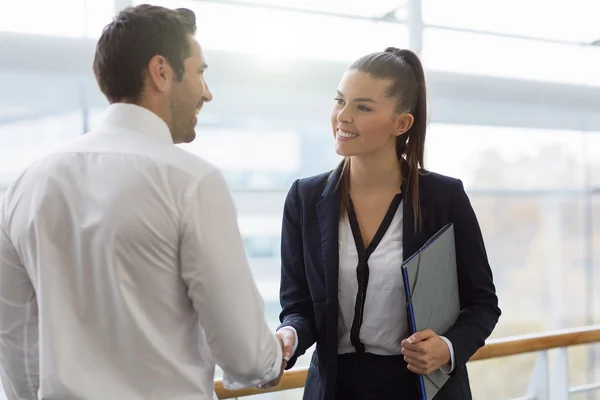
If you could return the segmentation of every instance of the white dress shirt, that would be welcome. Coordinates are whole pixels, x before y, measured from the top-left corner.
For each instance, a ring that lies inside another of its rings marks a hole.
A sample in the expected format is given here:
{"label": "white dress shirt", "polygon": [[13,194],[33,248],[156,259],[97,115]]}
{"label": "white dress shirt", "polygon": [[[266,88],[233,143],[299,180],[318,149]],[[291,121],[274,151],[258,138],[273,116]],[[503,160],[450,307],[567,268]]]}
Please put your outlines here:
{"label": "white dress shirt", "polygon": [[109,107],[98,130],[85,135],[29,167],[9,189],[0,208],[0,375],[9,399],[196,400],[212,399],[215,363],[223,369],[228,387],[252,386],[277,378],[283,360],[280,345],[265,322],[263,301],[252,278],[238,228],[234,203],[221,173],[205,161],[173,145],[169,129],[162,119],[142,107],[117,103]]}
{"label": "white dress shirt", "polygon": [[[401,342],[410,336],[407,314],[405,293],[401,267],[403,256],[402,228],[403,224],[403,210],[400,204],[387,230],[368,260],[369,276],[364,308],[363,320],[360,330],[360,341],[364,344],[366,352],[383,356],[400,355],[402,349]],[[357,266],[359,261],[357,249],[348,217],[340,219],[339,230],[339,269],[338,292],[339,304],[338,327],[338,354],[351,353],[356,351],[350,337],[355,311],[356,296],[358,291]],[[454,369],[454,355],[452,343],[447,338],[442,337],[450,349],[451,362],[441,369],[448,374]]]}

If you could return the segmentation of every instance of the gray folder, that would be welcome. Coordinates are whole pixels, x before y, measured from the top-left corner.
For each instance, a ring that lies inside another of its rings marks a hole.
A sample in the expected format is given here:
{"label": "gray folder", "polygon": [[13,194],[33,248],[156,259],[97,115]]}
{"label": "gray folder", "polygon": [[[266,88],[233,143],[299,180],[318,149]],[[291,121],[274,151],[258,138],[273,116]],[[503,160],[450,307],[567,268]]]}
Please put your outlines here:
{"label": "gray folder", "polygon": [[[437,335],[443,335],[456,321],[459,315],[460,309],[456,262],[456,254],[453,224],[448,224],[438,231],[421,249],[402,264],[402,268],[407,299],[408,316],[412,333],[429,329],[433,330]],[[421,393],[421,399],[432,399],[450,377],[438,369],[425,377],[419,377]]]}

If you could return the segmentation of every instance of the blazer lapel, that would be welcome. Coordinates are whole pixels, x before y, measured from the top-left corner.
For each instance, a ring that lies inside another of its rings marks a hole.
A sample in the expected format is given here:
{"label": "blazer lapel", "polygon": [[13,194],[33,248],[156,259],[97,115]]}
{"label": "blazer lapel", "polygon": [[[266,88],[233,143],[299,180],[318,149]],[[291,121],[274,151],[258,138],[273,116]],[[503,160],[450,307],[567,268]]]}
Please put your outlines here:
{"label": "blazer lapel", "polygon": [[339,243],[339,225],[340,203],[339,191],[337,189],[337,184],[341,175],[342,168],[340,165],[330,176],[322,193],[322,199],[317,205],[317,210],[320,228],[322,257],[325,270],[326,294],[327,301],[330,302],[338,297]]}
{"label": "blazer lapel", "polygon": [[328,328],[328,347],[335,349],[337,352],[337,323],[339,302],[338,297],[339,257],[339,225],[340,203],[339,191],[337,189],[337,184],[341,175],[342,169],[341,164],[331,175],[322,193],[322,199],[317,205],[317,209],[320,231],[322,257],[325,276],[327,320]]}

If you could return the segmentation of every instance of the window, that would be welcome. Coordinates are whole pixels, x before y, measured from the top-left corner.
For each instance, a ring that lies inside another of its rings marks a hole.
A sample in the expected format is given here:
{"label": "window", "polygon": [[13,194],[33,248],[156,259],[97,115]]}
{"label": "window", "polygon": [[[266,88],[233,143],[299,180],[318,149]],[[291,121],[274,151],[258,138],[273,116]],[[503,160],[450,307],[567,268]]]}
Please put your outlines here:
{"label": "window", "polygon": [[[265,55],[268,60],[274,61],[287,58],[299,59],[310,58],[349,61],[371,52],[382,51],[386,46],[407,47],[408,37],[406,26],[393,23],[351,19],[321,15],[311,15],[294,12],[235,5],[186,1],[163,0],[158,3],[168,7],[186,7],[196,11],[198,23],[198,36],[204,48]],[[343,13],[343,6],[337,11]]]}
{"label": "window", "polygon": [[18,1],[12,0],[3,3],[0,15],[0,30],[12,32],[73,37],[99,37],[103,27],[109,22],[114,12],[114,2],[105,0],[32,0]]}
{"label": "window", "polygon": [[30,164],[70,140],[84,133],[84,114],[81,103],[81,86],[76,78],[58,76],[50,77],[33,73],[17,73],[0,71],[0,84],[3,89],[0,98],[0,188],[5,188]]}
{"label": "window", "polygon": [[249,129],[232,130],[222,129],[206,129],[198,135],[197,139],[186,147],[202,154],[205,158],[218,164],[226,170],[236,171],[269,172],[296,172],[300,166],[300,156],[299,152],[300,142],[299,137],[295,132],[269,131],[262,129],[253,130]]}
{"label": "window", "polygon": [[[592,236],[590,239],[589,245],[591,249],[592,263],[591,263],[594,274],[593,282],[596,295],[594,298],[593,310],[594,308],[594,323],[600,323],[600,246],[600,191],[591,198],[592,204]],[[600,367],[600,358],[598,364]]]}
{"label": "window", "polygon": [[57,147],[82,134],[83,121],[81,112],[76,110],[71,112],[25,117],[21,119],[16,118],[11,122],[0,125],[0,188],[6,188],[31,163],[49,153]]}
{"label": "window", "polygon": [[581,132],[503,127],[432,124],[429,130],[426,165],[429,170],[460,178],[464,182],[482,229],[499,296],[502,300],[503,316],[494,334],[500,336],[583,325],[586,317],[585,311],[587,298],[585,287],[588,271],[583,249],[588,238],[584,223],[587,219],[585,178],[586,158],[584,153],[587,134]]}
{"label": "window", "polygon": [[422,0],[422,13],[425,24],[446,27],[524,36],[581,43],[589,43],[600,38],[600,34],[597,28],[597,17],[600,12],[600,3],[588,0],[576,0],[569,2],[549,2],[545,0],[488,0],[484,1],[474,0]]}
{"label": "window", "polygon": [[590,183],[592,189],[596,190],[598,195],[600,195],[600,132],[589,132],[586,136],[586,142],[585,151],[589,165]]}
{"label": "window", "polygon": [[573,84],[600,85],[600,77],[595,66],[600,65],[600,47],[563,44],[505,37],[435,28],[426,28],[424,31],[422,56],[424,64],[430,69],[464,73]]}
{"label": "window", "polygon": [[390,12],[398,9],[402,10],[403,1],[393,0],[372,0],[367,2],[363,0],[329,0],[325,2],[314,0],[288,0],[284,1],[278,0],[242,0],[238,3],[245,3],[260,6],[274,6],[283,7],[291,9],[313,11],[327,13],[357,16],[362,17],[380,17]]}
{"label": "window", "polygon": [[282,188],[283,182],[288,182],[300,169],[300,136],[293,131],[271,131],[263,129],[233,129],[209,127],[200,127],[196,139],[190,144],[181,145],[181,147],[202,157],[220,167],[225,173],[228,180],[238,190]]}
{"label": "window", "polygon": [[583,189],[585,161],[584,150],[584,134],[580,132],[510,127],[474,126],[445,124],[430,124],[426,146],[426,167],[432,171],[459,177],[467,187],[480,190],[576,190]]}

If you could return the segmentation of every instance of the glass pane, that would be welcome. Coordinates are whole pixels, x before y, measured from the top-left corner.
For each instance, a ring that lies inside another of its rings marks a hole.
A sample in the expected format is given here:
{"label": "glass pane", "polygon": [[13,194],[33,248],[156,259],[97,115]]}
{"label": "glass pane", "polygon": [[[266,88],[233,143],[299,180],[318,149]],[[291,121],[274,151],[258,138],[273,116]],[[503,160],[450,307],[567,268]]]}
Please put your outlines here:
{"label": "glass pane", "polygon": [[[598,344],[590,345],[572,346],[567,349],[568,359],[569,383],[570,388],[595,383],[599,382],[598,375],[600,368],[600,353],[597,352]],[[569,395],[569,400],[595,400],[600,399],[600,394],[598,391]]]}
{"label": "glass pane", "polygon": [[0,187],[7,187],[30,164],[70,140],[82,134],[83,121],[81,112],[76,110],[72,112],[18,120],[0,125]]}
{"label": "glass pane", "polygon": [[[299,135],[294,132],[277,131],[271,132],[263,130],[212,128],[203,128],[194,142],[181,146],[202,156],[208,160],[217,164],[224,170],[235,172],[253,171],[260,172],[274,172],[278,171],[295,172],[300,168],[300,142]],[[253,149],[249,153],[248,149]]]}
{"label": "glass pane", "polygon": [[110,23],[115,13],[115,1],[105,0],[84,0],[85,8],[85,37],[98,38],[101,34],[104,27],[109,23]]}
{"label": "glass pane", "polygon": [[578,327],[585,324],[586,281],[587,277],[586,261],[582,252],[585,241],[583,225],[585,213],[581,196],[557,195],[478,195],[470,192],[470,198],[481,226],[503,314],[493,336],[500,337],[572,327]]}
{"label": "glass pane", "polygon": [[586,136],[586,148],[587,158],[589,165],[588,165],[590,176],[590,183],[592,187],[600,193],[600,132],[589,132]]}
{"label": "glass pane", "polygon": [[[594,272],[594,290],[595,294],[594,303],[594,323],[600,323],[600,191],[592,197],[592,214],[591,218],[592,222],[591,226],[592,236],[589,245],[591,249],[592,257],[592,268]],[[598,345],[598,353],[599,359],[598,361],[599,369],[600,374],[600,345]]]}
{"label": "glass pane", "polygon": [[600,85],[600,76],[597,72],[597,65],[600,65],[600,47],[570,45],[494,36],[433,28],[424,29],[423,48],[423,62],[430,69],[464,73],[557,82],[575,84]]}
{"label": "glass pane", "polygon": [[49,76],[31,73],[17,73],[0,71],[0,85],[3,89],[0,98],[0,188],[8,186],[27,166],[73,138],[83,134],[84,119],[81,107],[83,94],[80,78],[64,76]]}
{"label": "glass pane", "polygon": [[460,178],[467,187],[475,189],[499,189],[522,190],[557,189],[564,190],[582,189],[584,184],[584,135],[579,132],[508,127],[475,126],[444,124],[430,124],[426,146],[426,168],[432,171]]}
{"label": "glass pane", "polygon": [[193,143],[181,145],[181,147],[206,159],[215,164],[223,170],[232,188],[236,190],[288,188],[300,169],[300,160],[301,154],[300,137],[297,133],[289,131],[275,131],[244,129],[232,129],[203,127]]}
{"label": "glass pane", "polygon": [[[591,267],[593,272],[592,287],[592,291],[594,294],[592,307],[593,317],[592,324],[596,324],[600,323],[600,190],[592,196],[591,203],[592,208],[591,225],[591,236],[588,244],[591,251]],[[586,374],[585,381],[580,379],[573,383],[579,385],[585,383],[600,382],[600,344],[594,345],[586,346],[586,352],[587,362],[593,369],[592,374]],[[591,399],[600,399],[600,393],[597,392],[596,397]],[[581,398],[581,400],[589,400],[587,399]]]}
{"label": "glass pane", "polygon": [[25,1],[11,1],[3,2],[0,18],[0,30],[5,31],[23,33],[76,37],[86,36],[91,37],[96,37],[100,35],[103,26],[110,22],[114,7],[114,2],[105,0],[27,0]]}
{"label": "glass pane", "polygon": [[502,400],[521,398],[526,392],[530,377],[533,370],[536,358],[536,354],[526,354],[505,358],[479,361],[468,364],[469,379],[473,396],[473,399]]}
{"label": "glass pane", "polygon": [[588,43],[600,38],[597,26],[597,17],[600,12],[600,3],[588,0],[574,0],[570,2],[550,2],[546,0],[488,0],[484,1],[476,0],[422,0],[422,15],[426,24],[534,37],[559,40]]}
{"label": "glass pane", "polygon": [[408,37],[406,26],[397,24],[381,22],[376,23],[368,21],[317,15],[311,15],[290,11],[280,11],[235,5],[186,1],[163,0],[158,3],[168,7],[186,7],[196,11],[198,22],[198,37],[204,48],[265,55],[268,59],[293,58],[312,58],[350,61],[370,52],[381,51],[388,46],[407,47]]}
{"label": "glass pane", "polygon": [[326,1],[310,0],[241,0],[237,3],[244,3],[291,8],[302,10],[309,10],[348,15],[354,15],[362,17],[380,17],[391,11],[393,11],[401,7],[404,2],[401,0],[372,0],[368,1],[360,0],[330,0]]}

